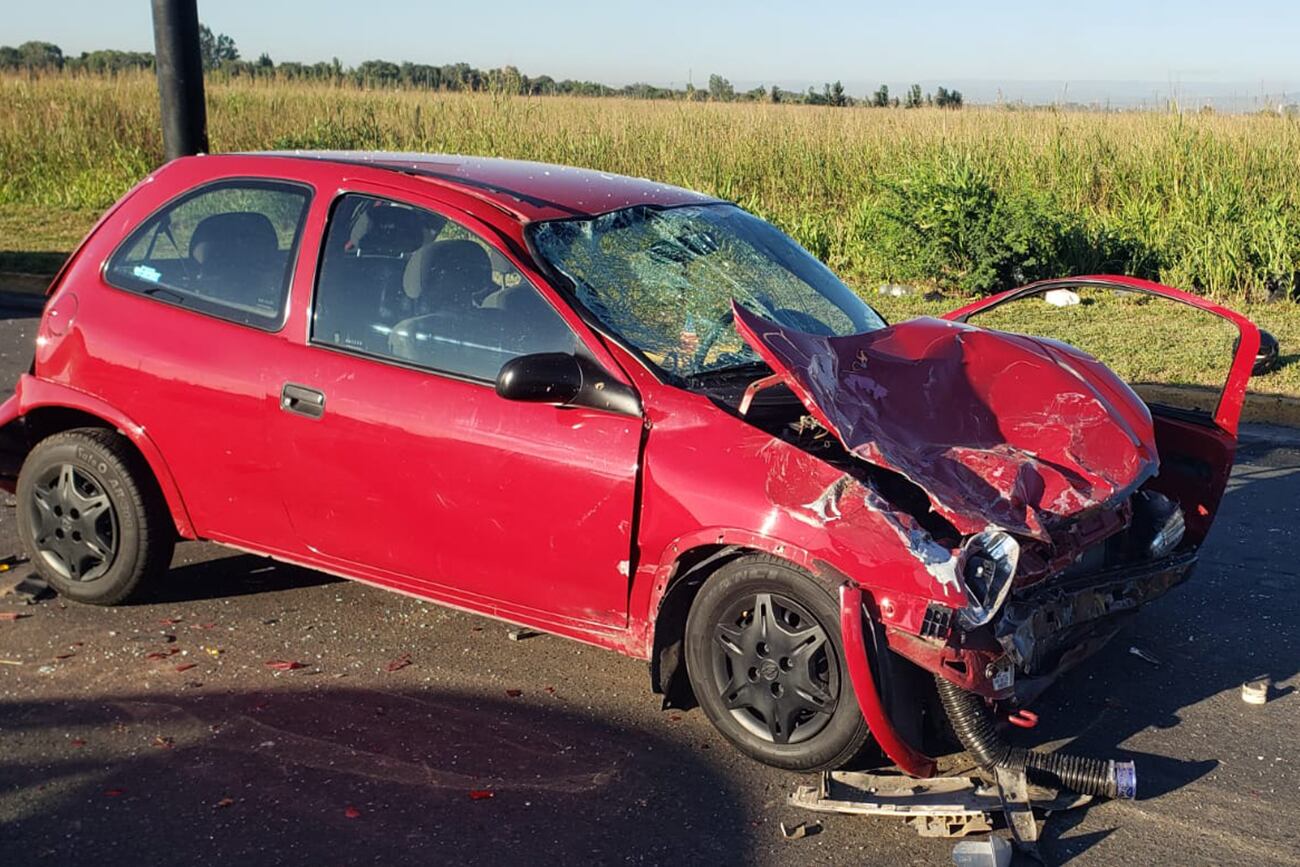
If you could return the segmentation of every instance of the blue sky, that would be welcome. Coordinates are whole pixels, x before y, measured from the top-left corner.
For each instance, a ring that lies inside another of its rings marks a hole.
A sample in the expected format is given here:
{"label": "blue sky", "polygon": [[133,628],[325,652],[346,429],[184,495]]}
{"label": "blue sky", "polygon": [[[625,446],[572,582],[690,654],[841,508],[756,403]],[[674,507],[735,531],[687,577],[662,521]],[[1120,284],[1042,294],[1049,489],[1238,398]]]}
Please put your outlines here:
{"label": "blue sky", "polygon": [[[1283,90],[1300,83],[1300,3],[1266,0],[1156,2],[1103,0],[888,3],[681,2],[674,0],[567,2],[357,0],[199,0],[200,17],[215,30],[233,35],[244,57],[267,51],[277,60],[341,59],[348,66],[370,57],[438,63],[463,61],[485,68],[513,63],[526,73],[592,79],[618,84],[641,80],[682,86],[690,75],[700,85],[715,71],[738,83],[778,83],[789,88],[839,78],[855,90],[881,82],[978,81],[1013,86],[1019,82],[1117,82],[1232,82],[1245,88]],[[152,40],[148,0],[50,0],[11,4],[5,13],[0,44],[39,38],[55,42],[71,53],[102,47],[149,49]]]}

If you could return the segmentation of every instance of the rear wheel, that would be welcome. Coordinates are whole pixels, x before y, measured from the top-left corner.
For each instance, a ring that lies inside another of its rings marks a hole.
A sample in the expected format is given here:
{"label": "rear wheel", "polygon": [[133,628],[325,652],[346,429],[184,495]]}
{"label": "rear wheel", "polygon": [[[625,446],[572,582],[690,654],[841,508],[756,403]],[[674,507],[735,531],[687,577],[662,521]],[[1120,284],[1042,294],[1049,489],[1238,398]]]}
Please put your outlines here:
{"label": "rear wheel", "polygon": [[695,599],[686,624],[685,653],[688,673],[697,701],[719,731],[742,751],[761,762],[781,768],[809,771],[841,767],[860,752],[870,735],[848,680],[839,628],[838,604],[826,588],[790,564],[764,554],[734,560],[705,582]]}
{"label": "rear wheel", "polygon": [[38,443],[26,457],[17,483],[17,521],[20,538],[37,572],[61,595],[89,604],[112,605],[127,599],[142,582],[167,571],[176,541],[162,499],[146,466],[135,451],[115,432],[92,427],[58,433]]}

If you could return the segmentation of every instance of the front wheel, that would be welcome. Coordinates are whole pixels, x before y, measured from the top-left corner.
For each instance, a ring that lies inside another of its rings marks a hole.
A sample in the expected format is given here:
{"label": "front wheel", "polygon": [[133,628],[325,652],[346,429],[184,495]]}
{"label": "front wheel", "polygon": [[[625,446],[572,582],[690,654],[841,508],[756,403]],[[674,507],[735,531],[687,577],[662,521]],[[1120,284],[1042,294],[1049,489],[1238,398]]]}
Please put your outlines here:
{"label": "front wheel", "polygon": [[89,604],[110,605],[126,600],[142,582],[167,571],[176,540],[162,498],[145,463],[118,433],[103,429],[83,428],[52,435],[38,443],[27,456],[19,475],[17,490],[18,534],[36,570],[60,595]]}
{"label": "front wheel", "polygon": [[838,768],[854,759],[870,736],[848,678],[839,626],[839,606],[830,593],[807,574],[773,556],[755,555],[734,560],[705,582],[694,601],[687,620],[685,646],[687,670],[697,701],[720,733],[748,755],[765,764],[786,769],[808,771]]}

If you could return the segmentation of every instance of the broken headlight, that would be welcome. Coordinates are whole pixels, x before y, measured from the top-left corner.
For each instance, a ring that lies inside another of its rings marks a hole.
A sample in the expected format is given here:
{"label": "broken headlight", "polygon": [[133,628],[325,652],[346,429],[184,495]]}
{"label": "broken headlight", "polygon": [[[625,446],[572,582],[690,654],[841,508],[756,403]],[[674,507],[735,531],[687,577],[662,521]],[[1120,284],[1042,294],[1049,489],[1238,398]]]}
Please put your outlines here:
{"label": "broken headlight", "polygon": [[974,628],[988,623],[997,612],[1008,595],[1017,566],[1020,548],[1014,537],[1002,531],[988,530],[970,537],[963,547],[958,566],[958,577],[968,601],[967,606],[959,611],[959,618],[965,627]]}

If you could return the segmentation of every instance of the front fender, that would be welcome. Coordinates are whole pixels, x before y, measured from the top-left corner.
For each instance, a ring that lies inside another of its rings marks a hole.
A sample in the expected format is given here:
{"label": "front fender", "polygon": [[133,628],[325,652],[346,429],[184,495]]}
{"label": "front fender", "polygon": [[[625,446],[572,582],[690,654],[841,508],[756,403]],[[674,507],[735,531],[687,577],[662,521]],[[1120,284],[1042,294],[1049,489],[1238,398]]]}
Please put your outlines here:
{"label": "front fender", "polygon": [[195,532],[179,489],[163,456],[143,426],[139,425],[111,405],[98,398],[67,386],[49,382],[25,373],[20,379],[14,394],[0,408],[0,431],[8,423],[43,408],[59,408],[75,410],[94,416],[113,426],[131,441],[147,462],[158,484],[178,533],[185,538],[195,538]]}
{"label": "front fender", "polygon": [[851,578],[870,596],[874,613],[884,625],[919,633],[930,602],[958,609],[967,603],[956,578],[956,553],[935,542],[913,516],[893,505],[868,482],[861,481],[816,456],[722,412],[685,392],[660,395],[660,404],[673,402],[672,413],[650,401],[647,405],[655,418],[648,440],[642,477],[642,505],[637,535],[638,559],[630,590],[630,620],[643,655],[649,655],[660,605],[678,578],[681,559],[705,546],[732,546],[769,553],[824,579],[831,588]]}
{"label": "front fender", "polygon": [[937,768],[935,761],[908,744],[896,730],[884,707],[870,664],[863,625],[864,601],[862,590],[856,583],[849,581],[840,586],[841,631],[847,668],[856,698],[872,735],[886,755],[908,774],[924,778],[934,776]]}

